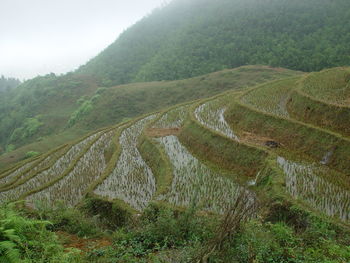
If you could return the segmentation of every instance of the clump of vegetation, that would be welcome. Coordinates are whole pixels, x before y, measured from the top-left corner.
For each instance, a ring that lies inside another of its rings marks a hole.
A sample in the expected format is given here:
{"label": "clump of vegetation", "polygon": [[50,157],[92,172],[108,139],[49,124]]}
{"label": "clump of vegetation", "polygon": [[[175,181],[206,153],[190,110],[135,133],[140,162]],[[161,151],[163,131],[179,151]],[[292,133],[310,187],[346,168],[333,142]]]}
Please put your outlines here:
{"label": "clump of vegetation", "polygon": [[36,151],[29,151],[25,154],[25,158],[27,159],[40,155],[40,153]]}
{"label": "clump of vegetation", "polygon": [[24,122],[23,126],[19,128],[15,129],[11,136],[10,141],[13,143],[19,142],[31,137],[36,133],[43,124],[39,119],[40,119],[40,117],[37,117],[33,118],[27,118]]}
{"label": "clump of vegetation", "polygon": [[[349,230],[331,223],[282,200],[275,200],[269,203],[267,212],[257,218],[250,218],[256,211],[256,206],[247,207],[245,198],[241,198],[221,216],[199,212],[194,206],[184,209],[172,208],[160,203],[151,203],[140,215],[131,214],[118,205],[91,198],[82,209],[61,207],[52,208],[41,206],[36,211],[20,210],[13,205],[0,207],[0,259],[6,262],[73,262],[98,262],[102,263],[115,262],[149,262],[177,262],[182,263],[205,262],[235,262],[239,263],[254,262],[268,263],[331,262],[348,262],[350,258],[350,240]],[[75,245],[66,240],[57,239],[56,233],[64,233],[94,241],[111,240],[104,245],[97,247],[87,247],[83,250],[69,249]],[[105,216],[117,224],[106,224]],[[65,241],[65,250],[60,243]]]}
{"label": "clump of vegetation", "polygon": [[68,127],[70,127],[74,125],[77,121],[81,119],[91,111],[92,111],[93,107],[93,103],[92,100],[88,100],[81,103],[81,104],[77,110],[72,113],[68,122]]}
{"label": "clump of vegetation", "polygon": [[0,262],[14,263],[25,262],[34,262],[38,263],[51,262],[53,263],[58,262],[67,263],[80,262],[81,257],[77,250],[69,249],[65,249],[58,240],[56,235],[47,229],[52,224],[48,221],[38,220],[29,218],[15,209],[14,205],[0,207]]}

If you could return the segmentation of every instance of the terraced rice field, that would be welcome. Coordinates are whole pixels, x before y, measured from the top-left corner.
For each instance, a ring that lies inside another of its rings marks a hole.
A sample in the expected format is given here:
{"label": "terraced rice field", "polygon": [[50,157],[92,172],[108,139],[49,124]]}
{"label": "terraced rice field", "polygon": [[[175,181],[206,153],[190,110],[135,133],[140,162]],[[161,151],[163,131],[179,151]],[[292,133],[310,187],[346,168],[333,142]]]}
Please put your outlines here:
{"label": "terraced rice field", "polygon": [[138,121],[128,128],[123,131],[120,137],[119,142],[122,149],[119,159],[113,171],[93,192],[97,195],[111,199],[119,199],[124,201],[137,210],[141,210],[144,209],[152,198],[156,190],[156,182],[150,167],[146,164],[137,148],[137,141],[147,123],[156,117],[156,115],[152,115]]}
{"label": "terraced rice field", "polygon": [[323,71],[310,74],[304,79],[300,86],[301,86],[301,91],[318,100],[337,105],[349,107],[350,103],[350,68],[334,68],[332,69],[328,69]]}
{"label": "terraced rice field", "polygon": [[196,108],[194,112],[196,119],[204,126],[208,128],[218,132],[223,135],[231,139],[235,140],[239,140],[230,127],[226,121],[224,115],[226,108],[223,104],[222,97],[205,103]]}
{"label": "terraced rice field", "polygon": [[[333,84],[315,82],[313,73],[301,83],[299,77],[273,82],[248,90],[244,93],[231,92],[199,103],[182,105],[173,108],[159,116],[155,114],[119,126],[101,130],[72,145],[67,145],[6,172],[0,175],[0,203],[24,198],[29,206],[35,207],[38,202],[53,206],[59,202],[71,207],[77,205],[89,190],[99,197],[111,200],[122,200],[136,210],[141,211],[153,200],[168,202],[176,206],[185,207],[196,204],[199,210],[222,214],[235,203],[238,197],[243,193],[248,201],[247,206],[258,203],[257,192],[262,186],[255,187],[262,173],[257,173],[255,177],[249,177],[271,164],[270,159],[275,158],[276,152],[283,156],[288,150],[288,156],[295,154],[293,147],[288,148],[289,136],[302,140],[309,137],[308,146],[325,154],[321,161],[320,156],[308,155],[325,166],[297,163],[278,156],[277,165],[282,172],[273,176],[284,179],[286,192],[295,199],[318,211],[347,223],[350,223],[350,190],[346,183],[340,183],[343,174],[331,178],[326,172],[345,173],[347,160],[347,144],[330,145],[339,139],[336,134],[328,133],[325,127],[318,129],[315,123],[306,126],[304,133],[298,133],[299,128],[303,131],[303,120],[293,121],[291,117],[295,118],[289,102],[293,101],[293,93],[303,85],[310,88],[310,94],[316,97],[313,90],[318,85],[324,85],[321,89],[326,99],[344,106],[340,98],[330,97],[326,90],[332,88],[339,89],[342,97],[348,89],[347,74],[336,72],[342,79]],[[143,149],[151,149],[154,158],[143,159],[137,147],[142,135],[148,137]],[[177,135],[187,147],[197,147],[194,152],[204,160],[197,160],[175,135]],[[227,163],[227,170],[241,172],[237,175],[218,172],[213,166],[226,170]],[[335,156],[344,163],[340,170],[333,166]],[[276,140],[276,150],[261,146]],[[106,153],[110,154],[114,148],[113,157],[107,162]],[[231,146],[236,148],[224,148],[232,150],[224,154],[222,148]],[[322,143],[321,147],[314,147],[313,141]],[[154,175],[166,178],[157,182]],[[160,168],[158,174],[149,167]],[[243,138],[248,133],[250,141]],[[280,131],[286,137],[278,137]],[[242,135],[241,141],[235,133]],[[339,172],[335,172],[326,166],[331,167]],[[304,149],[307,156],[309,149]],[[291,115],[287,110],[287,102]],[[206,165],[206,161],[214,166]],[[273,157],[265,160],[266,156]],[[290,129],[283,129],[286,125]],[[317,131],[309,136],[313,130]]]}
{"label": "terraced rice field", "polygon": [[29,166],[27,164],[22,167],[1,180],[0,181],[1,185],[0,190],[9,189],[9,188],[13,188],[21,182],[28,180],[34,176],[42,170],[44,170],[53,165],[56,160],[65,152],[67,151],[68,147],[69,146],[64,146],[66,147],[61,147],[53,152],[50,153],[46,156],[45,156],[34,162],[31,162]]}
{"label": "terraced rice field", "polygon": [[84,151],[84,148],[101,134],[101,132],[97,132],[99,133],[94,134],[74,145],[66,152],[56,160],[54,164],[47,169],[39,172],[39,173],[20,184],[15,187],[5,191],[0,191],[0,202],[4,202],[18,199],[28,193],[44,186],[53,181],[58,179],[62,176],[64,172],[71,164],[74,160],[80,153]]}
{"label": "terraced rice field", "polygon": [[104,152],[110,147],[115,130],[111,130],[97,136],[99,137],[80,158],[75,164],[73,169],[59,181],[37,193],[30,195],[26,198],[27,202],[33,204],[36,202],[43,202],[51,206],[55,205],[55,202],[58,200],[66,206],[72,207],[76,205],[82,198],[89,186],[101,176],[106,167],[106,162]]}
{"label": "terraced rice field", "polygon": [[24,172],[27,170],[29,170],[33,167],[36,162],[37,161],[31,161],[18,168],[17,168],[13,171],[7,174],[2,177],[0,177],[0,189],[3,185],[7,184],[12,181],[19,176]]}
{"label": "terraced rice field", "polygon": [[279,81],[264,85],[254,89],[247,93],[241,98],[242,102],[265,113],[273,114],[282,117],[290,117],[286,107],[292,88],[295,86],[297,79],[293,78],[294,79]]}
{"label": "terraced rice field", "polygon": [[183,125],[188,113],[187,111],[188,111],[189,106],[181,106],[179,107],[171,110],[163,114],[159,120],[154,124],[152,128],[166,129],[173,128],[179,128]]}
{"label": "terraced rice field", "polygon": [[325,171],[320,168],[313,165],[304,165],[289,161],[281,157],[278,157],[277,162],[281,169],[283,169],[285,175],[286,189],[293,197],[304,201],[314,208],[328,215],[329,216],[336,217],[343,221],[350,221],[350,191],[327,180],[324,175]]}
{"label": "terraced rice field", "polygon": [[[166,194],[159,197],[160,200],[169,202],[178,206],[189,206],[196,203],[202,210],[210,211],[219,213],[223,213],[234,203],[238,196],[238,193],[244,189],[236,183],[220,175],[213,171],[190,154],[180,142],[176,136],[167,136],[167,137],[155,139],[162,144],[171,162],[173,170],[173,179],[170,191]],[[255,194],[245,189],[245,193],[249,198],[249,202],[255,202]]]}

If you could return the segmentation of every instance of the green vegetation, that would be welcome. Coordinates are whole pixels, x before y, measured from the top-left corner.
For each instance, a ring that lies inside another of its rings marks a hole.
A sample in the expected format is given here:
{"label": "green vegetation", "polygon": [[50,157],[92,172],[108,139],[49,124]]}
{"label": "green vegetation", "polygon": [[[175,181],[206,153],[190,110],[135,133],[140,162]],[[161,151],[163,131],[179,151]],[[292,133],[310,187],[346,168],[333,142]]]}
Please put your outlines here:
{"label": "green vegetation", "polygon": [[57,239],[56,235],[47,229],[51,224],[50,222],[41,220],[32,219],[27,217],[21,212],[16,210],[14,205],[10,206],[5,206],[0,208],[0,262],[14,263],[25,262],[41,263],[48,262],[56,263],[80,262],[79,257],[80,259],[79,251],[73,249],[66,250],[63,246]]}
{"label": "green vegetation", "polygon": [[242,98],[242,100],[244,103],[254,107],[263,112],[283,117],[288,117],[289,113],[287,110],[287,103],[290,97],[290,93],[292,92],[292,88],[296,86],[296,81],[300,79],[300,78],[293,78],[289,80],[283,80],[278,82],[270,83],[264,85],[251,91],[246,93]]}
{"label": "green vegetation", "polygon": [[350,136],[350,129],[348,122],[350,115],[349,100],[350,102],[350,73],[349,68],[336,68],[310,74],[299,83],[299,88],[293,90],[287,105],[289,111],[292,117],[304,122],[308,122],[321,127],[337,132],[346,136]]}
{"label": "green vegetation", "polygon": [[285,149],[307,156],[317,162],[320,162],[326,154],[334,149],[328,163],[329,166],[344,173],[349,174],[350,169],[349,164],[350,148],[349,141],[325,131],[315,128],[303,124],[260,112],[245,105],[234,103],[227,113],[227,119],[234,130],[241,130],[279,142]]}
{"label": "green vegetation", "polygon": [[252,0],[195,0],[191,1],[175,0],[163,8],[156,10],[127,30],[111,45],[88,63],[80,68],[78,72],[89,74],[97,77],[102,85],[108,86],[139,81],[171,80],[188,78],[219,70],[252,64],[258,64],[283,67],[305,71],[317,71],[325,68],[348,65],[350,61],[349,54],[350,26],[349,1],[343,0],[328,1],[324,0],[295,1],[281,0],[264,1]]}
{"label": "green vegetation", "polygon": [[218,134],[211,132],[197,124],[195,121],[191,120],[184,128],[178,137],[184,145],[192,152],[197,155],[202,159],[215,163],[220,167],[249,177],[255,176],[263,164],[264,158],[266,157],[266,153],[261,150],[241,144],[237,143]]}
{"label": "green vegetation", "polygon": [[89,99],[88,101],[84,101],[81,105],[77,110],[73,112],[68,122],[68,126],[73,126],[77,121],[82,119],[82,117],[87,115],[87,114],[93,110],[93,106],[91,101]]}
{"label": "green vegetation", "polygon": [[[13,207],[0,207],[0,219],[3,224],[0,228],[0,259],[4,262],[72,262],[76,263],[99,262],[103,263],[112,262],[175,262],[184,263],[197,262],[204,257],[210,262],[230,262],[245,263],[251,261],[266,263],[275,262],[297,263],[302,262],[346,262],[350,260],[349,235],[348,231],[286,202],[276,199],[271,205],[271,209],[262,218],[246,221],[242,220],[230,226],[230,233],[222,239],[218,238],[227,228],[228,221],[225,217],[200,214],[195,207],[184,210],[175,209],[155,204],[151,204],[138,218],[129,216],[127,220],[119,221],[118,226],[105,225],[102,220],[107,213],[118,218],[120,208],[100,203],[88,204],[87,208],[75,209],[58,208],[54,210],[42,208],[36,212],[28,214],[24,211],[19,211]],[[92,207],[96,207],[94,217],[89,211]],[[80,250],[75,248],[77,240],[81,242]],[[209,250],[214,245],[215,249]]]}
{"label": "green vegetation", "polygon": [[[0,256],[18,257],[14,261],[35,262],[37,251],[45,250],[47,243],[56,250],[44,253],[46,262],[56,262],[54,257],[61,255],[68,262],[236,262],[284,262],[288,263],[311,262],[346,262],[350,260],[349,222],[350,218],[349,163],[350,149],[349,138],[315,125],[295,120],[290,109],[294,91],[299,91],[301,83],[308,78],[287,73],[285,79],[275,80],[249,89],[241,86],[213,97],[180,104],[158,112],[150,113],[117,125],[95,131],[73,142],[41,155],[28,151],[28,155],[34,155],[0,174],[0,211],[11,211],[23,220],[33,221],[42,227],[38,230],[46,234],[45,244],[29,253],[20,252],[20,239],[11,235],[19,230],[9,232],[0,225]],[[118,88],[103,88],[76,100],[79,107],[87,101],[93,105],[92,113],[106,94],[113,94]],[[251,72],[256,77],[253,67],[244,67],[233,71],[233,75]],[[23,200],[26,206],[5,206],[8,201]],[[204,84],[200,78],[194,78],[183,83]],[[230,71],[216,73],[216,80]],[[77,124],[90,116],[88,112]],[[193,90],[199,91],[202,87],[193,86]],[[328,106],[336,105],[322,101]]]}
{"label": "green vegetation", "polygon": [[[17,147],[42,139],[42,137],[55,134],[56,133],[62,131],[68,121],[70,116],[79,106],[74,102],[84,95],[90,96],[97,88],[90,77],[68,74],[62,77],[58,77],[52,74],[46,76],[33,79],[25,82],[17,88],[11,90],[0,96],[0,145],[5,149],[7,145],[11,144]],[[51,147],[59,146],[51,144]]]}
{"label": "green vegetation", "polygon": [[147,137],[143,137],[140,142],[140,147],[139,145],[140,152],[145,161],[149,164],[154,174],[156,180],[157,186],[157,191],[155,195],[165,194],[168,191],[172,181],[172,172],[169,164],[164,152],[162,150],[154,141]]}
{"label": "green vegetation", "polygon": [[330,104],[341,106],[348,106],[350,99],[350,68],[333,68],[322,71],[310,74],[300,83],[301,90],[310,96],[320,101]]}
{"label": "green vegetation", "polygon": [[37,117],[33,118],[28,118],[24,120],[24,123],[22,127],[18,128],[15,129],[10,138],[10,143],[17,143],[31,137],[36,133],[38,132],[39,128],[43,126],[43,124]]}
{"label": "green vegetation", "polygon": [[40,153],[35,151],[30,151],[26,153],[25,157],[26,159],[34,157],[40,155]]}
{"label": "green vegetation", "polygon": [[[4,97],[0,96],[0,145],[4,150],[16,150],[0,158],[0,168],[24,158],[26,152],[31,151],[45,152],[66,142],[75,140],[89,132],[100,128],[118,123],[137,116],[183,102],[211,96],[230,89],[240,89],[268,81],[301,74],[295,71],[258,66],[247,66],[241,68],[226,70],[187,80],[164,82],[138,83],[108,88],[99,88],[93,79],[86,76],[67,74],[69,75],[59,77],[52,75],[41,77],[28,81]],[[23,139],[11,142],[10,139],[14,131],[23,127],[27,119],[36,118],[42,123],[37,131]]]}
{"label": "green vegetation", "polygon": [[[341,263],[350,262],[350,109],[350,71],[348,67],[350,60],[350,2],[346,0],[217,0],[175,0],[146,17],[126,31],[107,49],[75,72],[60,76],[53,74],[35,78],[20,85],[17,80],[0,78],[0,153],[0,168],[5,168],[0,174],[0,263],[83,263],[88,262],[111,263],[169,263],[295,263],[308,262]],[[293,70],[314,71],[334,66],[339,67],[307,74]],[[288,67],[292,70],[272,67]],[[256,64],[266,66],[246,66]]]}
{"label": "green vegetation", "polygon": [[94,110],[90,112],[78,126],[88,127],[92,129],[99,127],[110,125],[120,122],[125,118],[130,118],[167,107],[183,102],[188,102],[197,99],[209,97],[228,90],[241,89],[268,81],[302,74],[298,72],[259,66],[248,66],[235,69],[221,71],[190,79],[178,81],[167,81],[144,83],[137,83],[109,88],[104,91],[94,105]]}

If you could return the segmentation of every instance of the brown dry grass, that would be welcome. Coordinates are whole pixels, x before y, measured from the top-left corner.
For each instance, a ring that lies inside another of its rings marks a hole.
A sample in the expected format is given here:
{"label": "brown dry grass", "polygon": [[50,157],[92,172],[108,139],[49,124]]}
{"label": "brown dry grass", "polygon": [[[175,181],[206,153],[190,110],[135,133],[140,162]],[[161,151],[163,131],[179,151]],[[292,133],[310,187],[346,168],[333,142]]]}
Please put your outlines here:
{"label": "brown dry grass", "polygon": [[[272,138],[266,137],[257,135],[257,134],[252,133],[244,131],[243,131],[240,137],[240,141],[252,144],[266,146],[266,142],[271,141],[276,141]],[[281,145],[284,145],[279,143],[281,142],[277,142]]]}
{"label": "brown dry grass", "polygon": [[75,235],[67,233],[68,232],[58,231],[60,232],[56,232],[56,233],[63,245],[66,249],[71,248],[73,248],[78,249],[82,251],[82,253],[91,251],[92,250],[110,246],[112,245],[112,241],[106,238],[81,238]]}

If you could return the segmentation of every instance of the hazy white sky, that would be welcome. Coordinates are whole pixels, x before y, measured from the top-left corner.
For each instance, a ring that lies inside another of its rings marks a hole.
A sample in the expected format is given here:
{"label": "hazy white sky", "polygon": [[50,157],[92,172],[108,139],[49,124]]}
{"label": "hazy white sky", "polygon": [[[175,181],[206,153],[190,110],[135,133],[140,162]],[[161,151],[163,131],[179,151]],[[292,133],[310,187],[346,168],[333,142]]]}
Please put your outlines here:
{"label": "hazy white sky", "polygon": [[52,72],[59,74],[74,70],[96,55],[115,40],[121,32],[149,13],[155,8],[160,6],[166,1],[162,0],[0,0],[0,74],[9,77],[26,78],[26,79]]}

